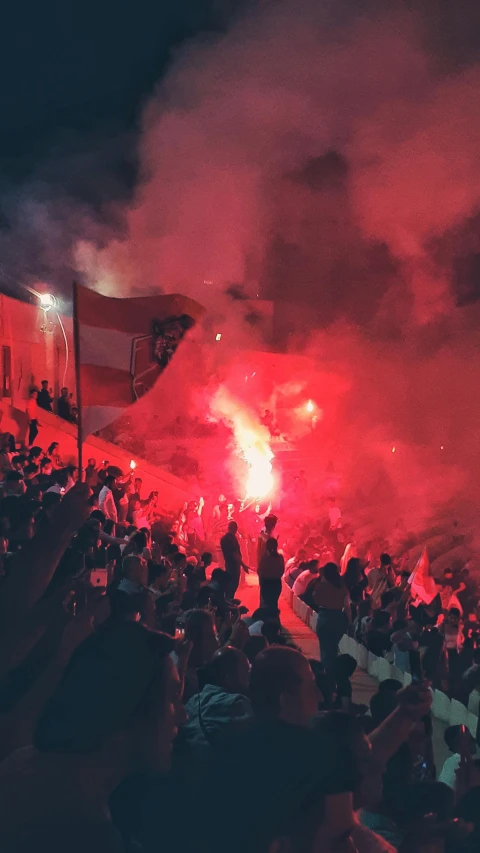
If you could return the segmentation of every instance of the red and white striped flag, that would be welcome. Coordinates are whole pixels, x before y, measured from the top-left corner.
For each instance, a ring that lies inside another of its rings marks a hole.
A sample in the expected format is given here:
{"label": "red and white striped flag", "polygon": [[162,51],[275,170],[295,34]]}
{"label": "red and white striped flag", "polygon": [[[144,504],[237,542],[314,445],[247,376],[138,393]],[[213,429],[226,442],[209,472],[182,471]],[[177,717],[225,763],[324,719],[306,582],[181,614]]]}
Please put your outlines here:
{"label": "red and white striped flag", "polygon": [[107,297],[76,284],[75,314],[74,323],[78,336],[77,353],[81,400],[83,437],[106,426],[120,416],[122,412],[150,390],[166,368],[186,333],[202,316],[204,309],[197,302],[180,295],[163,295],[122,299]]}
{"label": "red and white striped flag", "polygon": [[438,593],[434,578],[431,573],[430,564],[426,547],[425,546],[421,556],[417,562],[411,574],[408,582],[411,584],[412,595],[417,596],[427,605],[431,603]]}

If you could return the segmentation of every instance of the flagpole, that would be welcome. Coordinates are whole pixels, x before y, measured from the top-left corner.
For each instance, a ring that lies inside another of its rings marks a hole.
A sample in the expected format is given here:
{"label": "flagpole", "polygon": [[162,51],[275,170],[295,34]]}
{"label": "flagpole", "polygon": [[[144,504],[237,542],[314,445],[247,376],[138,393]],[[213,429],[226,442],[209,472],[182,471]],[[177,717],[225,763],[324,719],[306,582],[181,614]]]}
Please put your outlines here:
{"label": "flagpole", "polygon": [[73,283],[73,325],[74,347],[75,375],[77,408],[77,440],[78,462],[78,477],[79,481],[83,481],[83,434],[82,411],[80,372],[80,341],[79,328],[78,305],[78,284],[75,280]]}

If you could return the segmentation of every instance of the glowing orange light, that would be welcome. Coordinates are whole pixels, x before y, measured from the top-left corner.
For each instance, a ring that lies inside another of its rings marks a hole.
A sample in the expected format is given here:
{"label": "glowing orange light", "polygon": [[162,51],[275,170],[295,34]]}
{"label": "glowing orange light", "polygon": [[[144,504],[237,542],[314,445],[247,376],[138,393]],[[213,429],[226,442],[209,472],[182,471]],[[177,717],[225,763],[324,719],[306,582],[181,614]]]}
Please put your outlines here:
{"label": "glowing orange light", "polygon": [[135,460],[132,459],[130,462],[130,469],[133,470],[136,468],[136,464]]}
{"label": "glowing orange light", "polygon": [[234,433],[236,453],[247,463],[247,473],[245,486],[245,498],[261,499],[267,496],[272,492],[274,485],[274,479],[272,471],[272,461],[274,456],[269,443],[269,433],[266,427],[259,423],[257,415],[247,409],[237,400],[230,396],[226,389],[220,388],[211,402],[211,406],[216,415],[225,419],[230,423]]}
{"label": "glowing orange light", "polygon": [[215,339],[217,342],[221,341],[222,337],[222,335],[221,333],[217,333]]}
{"label": "glowing orange light", "polygon": [[310,399],[309,399],[306,405],[306,409],[308,413],[312,413],[314,410],[315,406],[314,402]]}
{"label": "glowing orange light", "polygon": [[394,445],[391,450],[392,453],[395,453],[396,452],[396,448]]}

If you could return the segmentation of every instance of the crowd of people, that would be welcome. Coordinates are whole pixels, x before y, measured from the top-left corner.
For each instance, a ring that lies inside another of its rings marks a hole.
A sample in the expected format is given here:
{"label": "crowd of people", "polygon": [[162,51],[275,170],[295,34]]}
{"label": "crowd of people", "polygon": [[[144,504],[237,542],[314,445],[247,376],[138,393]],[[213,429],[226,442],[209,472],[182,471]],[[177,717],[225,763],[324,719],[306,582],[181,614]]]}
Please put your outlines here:
{"label": "crowd of people", "polygon": [[396,561],[387,553],[381,553],[376,564],[371,565],[370,560],[352,556],[346,563],[343,575],[335,563],[330,561],[322,566],[317,556],[309,559],[306,549],[300,549],[287,567],[285,581],[299,598],[318,613],[317,629],[323,662],[330,667],[338,652],[338,645],[342,636],[348,633],[375,655],[385,657],[402,671],[411,673],[412,652],[420,657],[422,670],[430,683],[467,706],[472,691],[480,688],[480,610],[477,586],[467,567],[456,571],[449,568],[435,584],[437,593],[428,604],[412,592],[411,580],[412,572],[403,570],[400,561]]}
{"label": "crowd of people", "polygon": [[[204,525],[201,502],[188,504],[170,527],[151,513],[156,494],[143,498],[140,479],[91,458],[81,477],[74,465],[63,465],[59,446],[12,449],[8,438],[1,444],[0,575],[0,851],[7,853],[152,853],[170,851],[289,853],[417,853],[472,853],[480,844],[480,783],[473,739],[461,727],[447,732],[453,759],[438,782],[432,756],[431,698],[425,652],[423,678],[404,689],[398,682],[383,682],[367,708],[352,702],[352,659],[337,652],[342,632],[358,631],[370,645],[381,636],[387,652],[421,647],[430,609],[409,604],[402,575],[384,554],[376,563],[351,556],[341,574],[340,560],[316,553],[316,536],[281,532],[281,522],[269,511],[264,516],[246,554],[240,521],[219,502]],[[278,604],[283,577],[319,611],[320,660],[309,660],[282,629]],[[242,571],[259,573],[259,607],[250,613],[242,604]],[[323,537],[333,553],[338,542],[339,518],[330,508]],[[443,638],[450,636],[451,607],[444,622]],[[463,576],[457,598],[468,588]]]}
{"label": "crowd of people", "polygon": [[78,410],[72,394],[67,387],[63,387],[59,396],[55,402],[48,380],[42,380],[40,389],[34,387],[30,390],[26,406],[26,410],[28,421],[28,434],[27,443],[30,448],[33,445],[39,432],[40,423],[39,416],[39,410],[55,413],[62,419],[75,424],[78,422]]}

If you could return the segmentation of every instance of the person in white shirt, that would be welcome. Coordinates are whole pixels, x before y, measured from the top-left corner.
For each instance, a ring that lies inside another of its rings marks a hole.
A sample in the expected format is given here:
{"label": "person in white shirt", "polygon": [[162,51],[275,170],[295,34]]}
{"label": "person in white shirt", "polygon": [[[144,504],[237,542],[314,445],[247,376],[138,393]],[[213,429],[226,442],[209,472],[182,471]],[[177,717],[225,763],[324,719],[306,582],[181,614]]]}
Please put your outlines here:
{"label": "person in white shirt", "polygon": [[66,469],[63,469],[55,472],[55,478],[56,482],[52,486],[47,489],[47,493],[56,493],[62,496],[66,493],[69,480],[69,475]]}
{"label": "person in white shirt", "polygon": [[312,580],[318,577],[319,573],[319,567],[318,560],[314,559],[308,562],[308,568],[298,576],[293,586],[293,593],[298,596],[303,595],[306,591],[308,586]]}
{"label": "person in white shirt", "polygon": [[335,498],[330,498],[328,502],[329,506],[328,513],[330,528],[332,531],[337,529],[342,526],[342,514],[340,508],[336,504]]}
{"label": "person in white shirt", "polygon": [[117,524],[118,519],[117,510],[114,499],[112,489],[115,484],[115,476],[109,475],[105,478],[105,483],[100,492],[99,497],[99,509],[105,514],[106,518]]}
{"label": "person in white shirt", "polygon": [[286,562],[285,571],[286,576],[292,569],[298,567],[299,563],[307,559],[307,550],[301,547],[297,549],[297,553]]}
{"label": "person in white shirt", "polygon": [[143,506],[141,501],[137,499],[131,503],[132,511],[132,522],[137,529],[146,528],[149,530],[151,529],[151,525],[147,513],[147,508]]}

